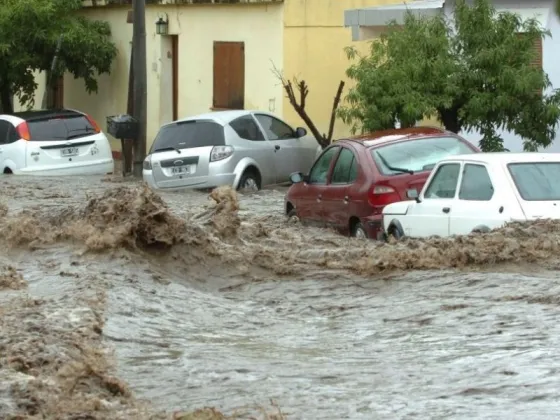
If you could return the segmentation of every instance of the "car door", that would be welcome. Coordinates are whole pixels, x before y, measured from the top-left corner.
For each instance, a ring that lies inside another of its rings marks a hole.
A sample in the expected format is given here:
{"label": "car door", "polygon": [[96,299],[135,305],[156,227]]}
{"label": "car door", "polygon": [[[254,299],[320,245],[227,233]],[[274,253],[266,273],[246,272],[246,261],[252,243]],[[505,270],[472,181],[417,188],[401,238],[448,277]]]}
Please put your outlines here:
{"label": "car door", "polygon": [[332,167],[333,162],[340,150],[340,146],[332,146],[324,150],[313,166],[302,187],[296,204],[299,218],[302,220],[316,225],[325,226],[326,224],[324,219],[325,215],[324,211],[323,194],[327,187],[327,183]]}
{"label": "car door", "polygon": [[460,175],[461,163],[458,162],[448,163],[447,162],[438,166],[435,170],[436,171],[419,198],[419,202],[411,203],[406,216],[403,219],[404,223],[403,228],[405,236],[418,237],[438,236],[445,237],[449,235],[449,216],[456,200],[457,190]]}
{"label": "car door", "polygon": [[348,193],[350,186],[357,178],[357,166],[353,164],[355,160],[354,152],[348,148],[343,146],[337,156],[330,176],[327,185],[322,194],[323,209],[325,222],[329,226],[345,233],[349,225],[349,204],[350,198]]}
{"label": "car door", "polygon": [[234,146],[237,153],[241,156],[253,159],[258,165],[261,171],[261,187],[277,183],[275,167],[275,162],[274,147],[271,142],[267,141],[261,129],[252,115],[244,115],[230,122],[230,126],[238,137]]}
{"label": "car door", "polygon": [[296,138],[294,130],[288,125],[282,121],[270,115],[258,113],[254,115],[262,129],[268,141],[273,145],[274,161],[277,183],[288,182],[290,174],[298,171],[301,166],[302,156],[298,153],[300,140]]}
{"label": "car door", "polygon": [[505,201],[501,197],[500,193],[495,191],[493,182],[487,166],[483,164],[465,163],[462,172],[461,180],[457,202],[450,213],[449,226],[450,224],[450,235],[463,235],[471,233],[474,228],[478,226],[485,226],[491,229],[502,226],[506,219],[508,210],[504,207]]}

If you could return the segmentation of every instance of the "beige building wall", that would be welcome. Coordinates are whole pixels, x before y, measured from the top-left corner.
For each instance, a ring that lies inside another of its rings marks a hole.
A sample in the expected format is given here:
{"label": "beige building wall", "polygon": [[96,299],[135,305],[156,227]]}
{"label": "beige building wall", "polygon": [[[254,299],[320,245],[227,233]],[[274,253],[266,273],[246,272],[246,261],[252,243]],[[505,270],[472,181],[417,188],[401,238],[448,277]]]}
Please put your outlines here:
{"label": "beige building wall", "polygon": [[[310,87],[306,106],[307,112],[321,133],[327,133],[334,97],[340,81],[344,80],[346,84],[342,97],[344,98],[351,86],[345,73],[350,64],[344,51],[346,46],[354,46],[363,52],[367,51],[369,43],[364,41],[353,42],[350,28],[344,28],[344,10],[403,2],[401,0],[285,0],[284,35],[284,76],[289,79],[296,78],[305,80]],[[293,109],[288,100],[284,98],[284,116],[294,126],[305,125]],[[350,135],[350,129],[337,118],[333,138],[335,139]]]}
{"label": "beige building wall", "polygon": [[[160,126],[172,120],[172,80],[171,37],[157,35],[155,23],[159,16],[169,16],[169,33],[178,36],[178,60],[179,64],[178,95],[178,117],[182,118],[195,114],[210,112],[213,102],[213,41],[236,41],[245,43],[245,109],[269,110],[282,116],[282,88],[272,72],[272,63],[281,69],[283,65],[283,3],[273,4],[198,5],[146,6],[146,30],[148,98],[147,145],[148,150]],[[90,114],[105,131],[107,116],[126,112],[132,32],[132,25],[126,23],[128,7],[101,6],[84,8],[81,13],[92,19],[104,20],[110,23],[114,41],[118,49],[118,54],[113,64],[111,74],[98,77],[98,94],[87,94],[83,80],[75,79],[69,74],[65,75],[64,92],[64,107],[75,108]],[[40,108],[45,77],[39,74],[35,109]],[[114,150],[120,151],[120,141],[110,138]]]}

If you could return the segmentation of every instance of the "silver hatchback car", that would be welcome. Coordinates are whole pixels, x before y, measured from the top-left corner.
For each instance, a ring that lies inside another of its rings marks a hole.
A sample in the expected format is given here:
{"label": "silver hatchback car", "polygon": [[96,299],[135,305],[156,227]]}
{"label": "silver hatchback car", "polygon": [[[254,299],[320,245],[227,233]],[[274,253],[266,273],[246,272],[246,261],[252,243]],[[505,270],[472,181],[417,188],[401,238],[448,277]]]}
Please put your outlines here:
{"label": "silver hatchback car", "polygon": [[170,123],[161,127],[143,164],[143,179],[154,189],[211,188],[224,185],[230,185],[237,189],[245,188],[259,189],[265,186],[289,182],[290,175],[294,172],[308,173],[316,157],[320,153],[321,149],[315,138],[308,136],[305,128],[300,127],[295,130],[272,114],[258,111],[238,110],[234,111],[220,111],[191,117]]}

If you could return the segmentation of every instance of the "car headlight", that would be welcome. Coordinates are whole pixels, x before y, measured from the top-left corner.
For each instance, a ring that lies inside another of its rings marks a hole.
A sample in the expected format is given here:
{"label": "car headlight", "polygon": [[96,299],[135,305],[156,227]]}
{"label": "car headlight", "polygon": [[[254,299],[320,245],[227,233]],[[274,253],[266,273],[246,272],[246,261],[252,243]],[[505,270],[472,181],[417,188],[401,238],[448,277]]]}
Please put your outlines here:
{"label": "car headlight", "polygon": [[152,169],[151,160],[151,156],[148,156],[143,162],[143,169],[146,170],[150,170]]}

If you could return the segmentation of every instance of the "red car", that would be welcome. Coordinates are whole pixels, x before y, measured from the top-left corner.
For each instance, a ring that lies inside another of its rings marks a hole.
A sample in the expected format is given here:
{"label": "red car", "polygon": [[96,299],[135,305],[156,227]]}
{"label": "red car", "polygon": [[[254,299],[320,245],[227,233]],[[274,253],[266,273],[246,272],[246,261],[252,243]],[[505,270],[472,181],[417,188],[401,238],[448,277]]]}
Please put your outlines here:
{"label": "red car", "polygon": [[337,141],[324,150],[314,163],[308,175],[297,173],[291,175],[292,185],[285,196],[285,212],[289,217],[296,216],[304,223],[334,228],[344,234],[357,237],[379,239],[383,239],[382,218],[382,209],[388,204],[416,197],[422,188],[435,164],[441,159],[450,155],[455,155],[481,152],[478,148],[456,134],[439,128],[423,127],[386,130],[355,138],[345,139]]}

